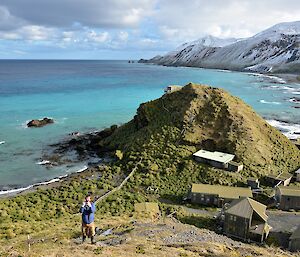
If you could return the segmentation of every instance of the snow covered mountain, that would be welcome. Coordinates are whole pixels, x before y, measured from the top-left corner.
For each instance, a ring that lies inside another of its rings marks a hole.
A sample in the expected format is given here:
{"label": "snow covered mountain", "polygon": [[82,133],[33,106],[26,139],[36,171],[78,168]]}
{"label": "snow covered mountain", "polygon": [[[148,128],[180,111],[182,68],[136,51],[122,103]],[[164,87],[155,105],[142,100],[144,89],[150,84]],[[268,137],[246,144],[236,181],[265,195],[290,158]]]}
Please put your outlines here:
{"label": "snow covered mountain", "polygon": [[295,22],[281,23],[276,25],[257,34],[252,37],[244,39],[222,39],[210,36],[205,37],[193,42],[184,44],[163,56],[157,56],[149,60],[141,60],[141,62],[146,62],[171,66],[187,66],[236,70],[260,72],[266,73],[271,72],[283,72],[300,73],[300,21]]}

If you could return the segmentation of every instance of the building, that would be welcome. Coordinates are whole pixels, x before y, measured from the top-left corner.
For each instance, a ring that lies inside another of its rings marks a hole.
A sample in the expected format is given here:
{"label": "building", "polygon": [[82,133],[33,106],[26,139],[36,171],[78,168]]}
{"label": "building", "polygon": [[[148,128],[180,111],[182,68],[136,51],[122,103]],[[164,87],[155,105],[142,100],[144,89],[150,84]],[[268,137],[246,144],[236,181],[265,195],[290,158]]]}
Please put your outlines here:
{"label": "building", "polygon": [[300,182],[300,167],[299,169],[295,171],[295,177],[297,182]]}
{"label": "building", "polygon": [[182,87],[183,86],[175,85],[171,85],[167,86],[164,90],[165,94],[167,94],[180,90]]}
{"label": "building", "polygon": [[161,213],[158,204],[153,202],[144,202],[142,203],[136,203],[134,207],[135,211],[136,214],[140,217],[146,217],[154,219],[158,219],[161,215]]}
{"label": "building", "polygon": [[219,185],[199,184],[192,184],[192,186],[190,194],[188,198],[189,198],[192,203],[203,204],[203,205],[214,206],[222,207],[224,203],[226,203],[230,202],[235,199],[239,199],[241,197],[252,197],[252,192],[250,188],[236,187],[223,186]]}
{"label": "building", "polygon": [[231,154],[224,153],[215,151],[216,152],[212,152],[204,150],[200,150],[193,154],[194,159],[199,162],[211,165],[211,166],[222,169],[228,169],[229,165],[228,163],[234,159],[235,155]]}
{"label": "building", "polygon": [[260,185],[259,179],[258,178],[250,177],[247,179],[247,185],[252,189],[258,189]]}
{"label": "building", "polygon": [[296,210],[300,210],[300,187],[294,186],[287,186],[289,187],[281,186],[277,186],[275,190],[275,197],[277,204],[278,208],[282,210],[288,210],[292,209]]}
{"label": "building", "polygon": [[229,162],[228,163],[228,168],[227,168],[229,171],[238,172],[243,170],[243,164],[232,161],[231,161]]}
{"label": "building", "polygon": [[300,251],[300,224],[298,227],[293,233],[290,238],[289,245],[289,250],[292,251]]}
{"label": "building", "polygon": [[247,197],[236,200],[231,203],[227,210],[224,211],[224,233],[229,236],[244,240],[250,241],[263,242],[268,236],[271,228],[267,222],[268,217],[266,214],[266,206],[252,199]]}
{"label": "building", "polygon": [[293,176],[292,174],[286,172],[278,175],[271,175],[266,176],[266,180],[268,183],[269,184],[274,187],[279,186],[288,186]]}

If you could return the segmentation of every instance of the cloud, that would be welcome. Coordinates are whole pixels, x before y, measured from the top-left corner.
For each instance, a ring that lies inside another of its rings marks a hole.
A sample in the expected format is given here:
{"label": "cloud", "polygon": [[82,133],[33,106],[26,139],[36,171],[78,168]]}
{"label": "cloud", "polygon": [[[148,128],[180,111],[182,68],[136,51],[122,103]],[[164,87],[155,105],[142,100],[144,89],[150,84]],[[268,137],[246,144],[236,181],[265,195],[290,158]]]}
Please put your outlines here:
{"label": "cloud", "polygon": [[58,31],[52,28],[48,28],[40,26],[32,25],[27,25],[29,26],[24,26],[19,29],[17,29],[13,31],[8,31],[0,32],[0,39],[15,40],[38,41],[44,41],[56,38],[58,35]]}
{"label": "cloud", "polygon": [[298,0],[287,0],[283,1],[277,0],[270,1],[252,0],[245,0],[241,1],[233,0],[212,0],[208,1],[204,0],[191,0],[187,3],[180,0],[165,0],[159,2],[159,9],[153,18],[159,26],[160,35],[167,40],[186,41],[195,39],[207,34],[211,34],[220,37],[248,37],[268,27],[280,22],[298,20],[300,16],[300,8]]}
{"label": "cloud", "polygon": [[124,31],[120,31],[118,35],[119,40],[124,42],[128,40],[129,35],[128,32]]}
{"label": "cloud", "polygon": [[23,20],[31,24],[36,24],[44,26],[63,27],[71,27],[75,22],[79,23],[83,26],[102,28],[116,28],[133,27],[138,26],[139,22],[146,16],[150,14],[156,1],[150,0],[71,0],[1,0],[2,5],[6,7],[10,14]]}
{"label": "cloud", "polygon": [[21,26],[21,24],[24,24],[24,20],[23,22],[22,19],[18,18],[13,16],[5,6],[1,6],[0,4],[0,30],[10,30],[15,29]]}
{"label": "cloud", "polygon": [[270,1],[254,0],[191,0],[187,1],[177,0],[1,0],[0,9],[0,49],[2,43],[7,46],[15,44],[19,51],[25,50],[29,55],[36,50],[47,53],[51,51],[63,51],[74,52],[83,50],[92,52],[104,50],[113,54],[118,51],[142,53],[150,52],[159,54],[168,51],[184,42],[195,40],[209,34],[219,37],[246,37],[251,36],[277,23],[299,20],[300,12],[299,0],[274,0]]}
{"label": "cloud", "polygon": [[106,32],[96,33],[96,32],[92,30],[93,31],[88,32],[87,36],[88,40],[93,41],[91,42],[102,43],[109,41],[110,40],[110,36],[108,32],[104,31]]}

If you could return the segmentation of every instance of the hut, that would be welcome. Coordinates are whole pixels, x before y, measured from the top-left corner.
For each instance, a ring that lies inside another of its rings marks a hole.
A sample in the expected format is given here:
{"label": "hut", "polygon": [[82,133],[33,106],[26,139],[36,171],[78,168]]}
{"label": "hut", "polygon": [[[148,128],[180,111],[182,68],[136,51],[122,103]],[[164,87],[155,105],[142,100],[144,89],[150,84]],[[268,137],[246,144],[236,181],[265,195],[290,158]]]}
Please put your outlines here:
{"label": "hut", "polygon": [[179,85],[171,85],[167,86],[164,90],[165,94],[168,94],[179,90],[183,87]]}
{"label": "hut", "polygon": [[287,187],[283,186],[279,186],[275,188],[275,197],[277,204],[278,208],[282,210],[288,210],[292,209],[296,210],[300,210],[300,187],[294,186],[289,186]]}
{"label": "hut", "polygon": [[260,187],[260,183],[258,178],[250,177],[247,179],[247,185],[252,189],[258,189]]}
{"label": "hut", "polygon": [[224,222],[224,233],[229,236],[233,237],[247,241],[251,241],[262,242],[268,237],[271,227],[267,223],[268,216],[266,214],[266,206],[248,197],[247,198],[243,198],[233,201],[228,208],[228,209],[223,212],[225,217]]}
{"label": "hut", "polygon": [[295,231],[293,233],[290,238],[289,245],[289,250],[294,252],[299,251],[300,251],[300,224]]}
{"label": "hut", "polygon": [[232,161],[228,162],[228,168],[227,168],[229,171],[238,172],[243,170],[243,164],[235,162],[236,161]]}
{"label": "hut", "polygon": [[193,154],[194,159],[199,162],[211,165],[211,166],[222,169],[228,169],[228,163],[234,159],[235,155],[226,153],[218,152],[217,151],[213,152],[207,151],[202,149]]}
{"label": "hut", "polygon": [[281,186],[288,186],[293,176],[292,174],[285,172],[278,175],[274,175],[270,174],[271,175],[266,176],[266,180],[272,187]]}
{"label": "hut", "polygon": [[226,203],[230,202],[235,199],[239,199],[241,197],[252,197],[252,192],[250,188],[238,187],[234,187],[217,185],[201,184],[192,184],[192,186],[190,194],[188,198],[189,198],[192,203],[201,204],[209,206],[214,206],[221,207]]}
{"label": "hut", "polygon": [[142,203],[136,203],[134,207],[135,211],[136,214],[140,217],[145,217],[154,219],[158,219],[161,215],[161,213],[158,204],[153,202],[144,202]]}

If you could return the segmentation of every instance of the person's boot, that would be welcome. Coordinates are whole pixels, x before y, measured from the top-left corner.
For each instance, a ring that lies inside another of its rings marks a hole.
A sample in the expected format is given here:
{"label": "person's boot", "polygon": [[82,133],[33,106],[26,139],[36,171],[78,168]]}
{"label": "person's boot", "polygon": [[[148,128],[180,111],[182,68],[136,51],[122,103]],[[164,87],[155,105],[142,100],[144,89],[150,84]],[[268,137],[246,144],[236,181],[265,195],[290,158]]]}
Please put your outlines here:
{"label": "person's boot", "polygon": [[86,239],[86,236],[82,236],[82,243],[84,243]]}
{"label": "person's boot", "polygon": [[91,236],[91,244],[95,244],[96,243],[94,239],[94,236]]}

